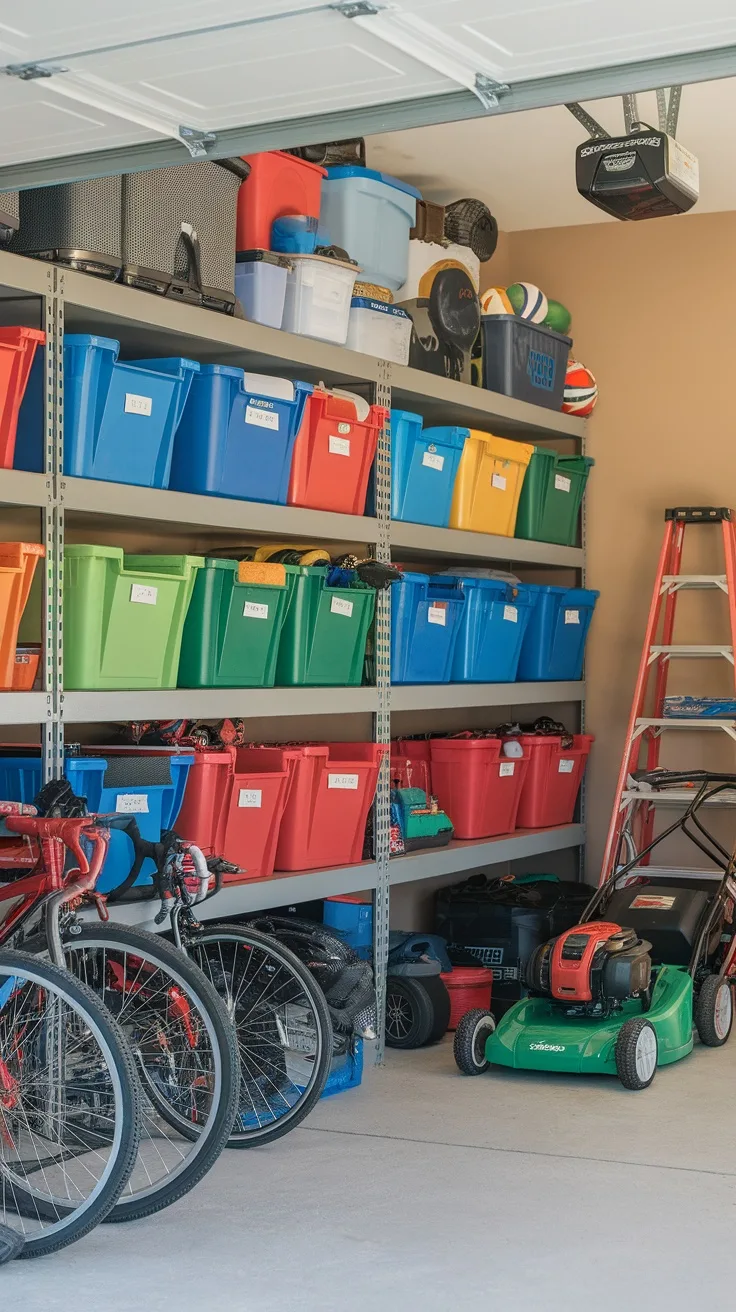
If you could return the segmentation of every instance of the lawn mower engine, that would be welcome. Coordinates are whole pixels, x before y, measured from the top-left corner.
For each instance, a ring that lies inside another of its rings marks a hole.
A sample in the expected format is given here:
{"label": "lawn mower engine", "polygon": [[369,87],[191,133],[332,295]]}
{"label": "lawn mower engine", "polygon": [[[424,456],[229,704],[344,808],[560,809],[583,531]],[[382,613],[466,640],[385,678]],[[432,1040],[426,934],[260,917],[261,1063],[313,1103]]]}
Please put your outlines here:
{"label": "lawn mower engine", "polygon": [[563,1005],[567,1015],[608,1016],[625,1001],[636,996],[646,997],[649,991],[652,967],[650,942],[639,938],[635,930],[607,921],[592,921],[574,927],[535,949],[528,961],[526,971],[526,983],[532,994],[551,998]]}

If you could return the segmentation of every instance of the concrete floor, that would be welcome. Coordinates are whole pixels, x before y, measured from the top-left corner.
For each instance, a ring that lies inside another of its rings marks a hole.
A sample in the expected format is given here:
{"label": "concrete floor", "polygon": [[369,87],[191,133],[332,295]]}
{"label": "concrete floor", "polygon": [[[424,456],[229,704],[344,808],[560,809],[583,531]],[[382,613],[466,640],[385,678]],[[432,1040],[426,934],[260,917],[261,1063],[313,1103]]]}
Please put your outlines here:
{"label": "concrete floor", "polygon": [[267,1148],[225,1154],[205,1182],[185,1200],[152,1220],[121,1227],[104,1227],[63,1253],[36,1263],[14,1264],[0,1271],[0,1306],[10,1312],[103,1310],[109,1312],[376,1312],[462,1312],[476,1306],[525,1312],[569,1312],[571,1305],[608,1312],[630,1308],[683,1312],[721,1300],[728,1307],[734,1276],[736,1140],[730,1133],[736,1085],[736,1039],[722,1051],[699,1048],[685,1062],[659,1071],[649,1091],[626,1094],[615,1079],[553,1077],[497,1071],[475,1079],[462,1078],[455,1070],[450,1042],[415,1053],[389,1053],[385,1068],[368,1070],[362,1088],[322,1102],[305,1127]]}

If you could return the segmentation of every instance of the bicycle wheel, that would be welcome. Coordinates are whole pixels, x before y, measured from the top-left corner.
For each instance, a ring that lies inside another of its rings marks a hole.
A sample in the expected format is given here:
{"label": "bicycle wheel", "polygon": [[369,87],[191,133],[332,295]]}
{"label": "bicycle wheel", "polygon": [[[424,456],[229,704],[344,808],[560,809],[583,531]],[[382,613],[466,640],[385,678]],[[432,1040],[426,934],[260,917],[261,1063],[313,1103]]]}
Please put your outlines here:
{"label": "bicycle wheel", "polygon": [[324,994],[298,957],[272,937],[245,927],[225,924],[202,928],[188,943],[188,953],[210,980],[226,1004],[237,1035],[241,1080],[239,1106],[228,1146],[243,1147],[271,1142],[292,1130],[307,1116],[323,1091],[330,1069],[332,1054],[332,1026]]}
{"label": "bicycle wheel", "polygon": [[126,1187],[108,1219],[112,1221],[134,1220],[155,1213],[185,1195],[209,1171],[226,1144],[238,1107],[239,1067],[234,1032],[226,1010],[212,985],[186,955],[156,935],[117,924],[76,925],[63,939],[68,968],[87,983],[118,1019],[132,1050],[143,1092],[143,1129],[138,1158]]}
{"label": "bicycle wheel", "polygon": [[112,1210],[135,1164],[140,1139],[141,1113],[134,1060],[117,1024],[92,992],[65,971],[27,954],[0,950],[0,1221],[23,1238],[22,1258],[46,1255],[71,1244],[94,1228]]}

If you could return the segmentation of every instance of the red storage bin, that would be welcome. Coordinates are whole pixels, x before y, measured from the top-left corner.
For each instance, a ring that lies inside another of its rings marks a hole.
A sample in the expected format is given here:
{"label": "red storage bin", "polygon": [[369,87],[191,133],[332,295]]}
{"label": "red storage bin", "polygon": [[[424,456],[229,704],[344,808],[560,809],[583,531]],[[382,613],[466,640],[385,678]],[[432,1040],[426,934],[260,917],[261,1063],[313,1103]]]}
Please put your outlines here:
{"label": "red storage bin", "polygon": [[392,748],[390,760],[391,780],[392,786],[396,785],[400,788],[418,788],[424,790],[428,797],[431,795],[431,774],[429,760],[401,755]]}
{"label": "red storage bin", "polygon": [[441,808],[446,811],[453,823],[456,839],[480,839],[510,833],[516,829],[520,798],[529,763],[529,756],[513,759],[501,757],[501,740],[489,738],[465,738],[461,739],[431,739],[432,784]]}
{"label": "red storage bin", "polygon": [[255,767],[287,757],[292,759],[292,774],[278,840],[275,866],[278,871],[303,871],[327,866],[359,863],[362,858],[366,819],[375,794],[380,764],[387,747],[370,743],[332,743],[284,748],[261,747],[248,750]]}
{"label": "red storage bin", "polygon": [[288,752],[275,748],[266,760],[257,749],[229,747],[223,750],[198,752],[189,773],[184,799],[176,823],[176,829],[184,837],[195,843],[208,855],[221,855],[242,868],[242,874],[224,875],[224,884],[240,883],[247,880],[268,878],[273,874],[279,830],[286,802],[293,759]]}
{"label": "red storage bin", "polygon": [[[410,761],[412,767],[411,786],[424,788],[428,795],[433,793],[431,766],[431,752],[429,739],[397,739],[392,742],[391,750],[392,756],[392,769],[394,757],[399,761]],[[402,777],[401,787],[409,786],[404,775]]]}
{"label": "red storage bin", "polygon": [[16,326],[0,328],[0,468],[13,468],[18,416],[38,344],[45,343],[45,333],[39,330]]}
{"label": "red storage bin", "polygon": [[449,993],[451,1008],[448,1030],[456,1030],[461,1017],[468,1011],[477,1008],[490,1011],[491,1005],[493,974],[492,969],[485,967],[467,967],[455,966],[451,972],[444,972],[440,975]]}
{"label": "red storage bin", "polygon": [[562,748],[562,737],[549,736],[521,735],[518,739],[530,761],[522,791],[517,821],[520,828],[544,828],[572,823],[575,806],[594,736],[590,735],[574,735],[572,748]]}
{"label": "red storage bin", "polygon": [[347,393],[316,388],[307,400],[302,424],[293,451],[288,504],[358,515],[364,514],[369,476],[375,457],[379,433],[389,414],[384,407],[371,406],[361,398]]}
{"label": "red storage bin", "polygon": [[328,175],[324,168],[281,151],[271,151],[243,157],[250,168],[250,175],[241,185],[238,193],[236,243],[237,252],[258,249],[271,250],[271,228],[275,219],[289,215],[304,215],[319,219],[322,179]]}
{"label": "red storage bin", "polygon": [[27,644],[16,647],[15,660],[12,679],[12,690],[25,692],[33,690],[39,667],[41,655],[41,644]]}

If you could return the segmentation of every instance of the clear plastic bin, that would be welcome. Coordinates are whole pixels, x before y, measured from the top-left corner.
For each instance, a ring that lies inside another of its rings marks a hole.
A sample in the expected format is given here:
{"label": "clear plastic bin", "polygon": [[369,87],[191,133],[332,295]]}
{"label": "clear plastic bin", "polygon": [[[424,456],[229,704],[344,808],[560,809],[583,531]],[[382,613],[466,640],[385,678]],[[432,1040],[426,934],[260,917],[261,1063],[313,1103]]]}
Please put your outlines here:
{"label": "clear plastic bin", "polygon": [[356,265],[317,255],[290,255],[282,327],[285,331],[316,338],[341,345],[345,344],[348,331],[350,307],[354,284],[360,271]]}

